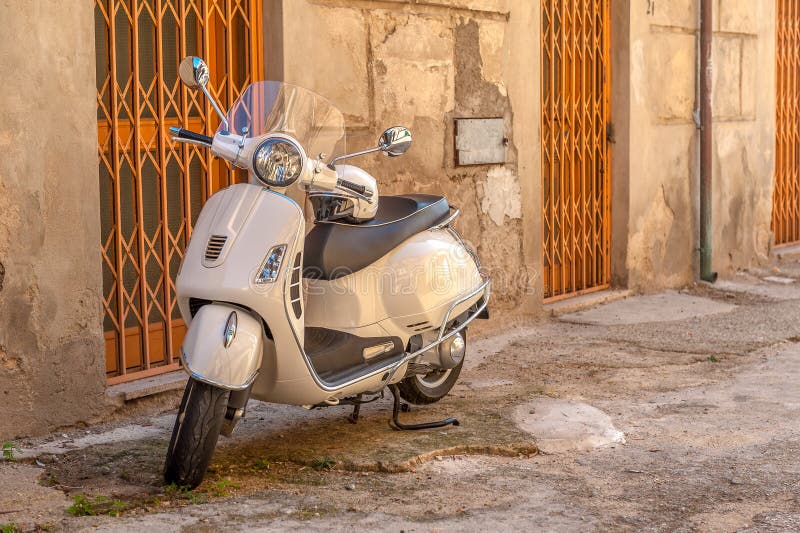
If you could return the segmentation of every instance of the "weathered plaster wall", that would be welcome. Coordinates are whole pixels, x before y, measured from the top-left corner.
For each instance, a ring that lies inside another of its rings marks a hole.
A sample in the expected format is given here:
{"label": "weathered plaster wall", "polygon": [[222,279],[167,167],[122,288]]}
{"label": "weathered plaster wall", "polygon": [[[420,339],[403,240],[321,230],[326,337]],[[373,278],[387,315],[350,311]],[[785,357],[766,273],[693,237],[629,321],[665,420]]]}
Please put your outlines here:
{"label": "weathered plaster wall", "polygon": [[104,401],[104,364],[100,307],[99,210],[96,141],[95,78],[92,4],[61,0],[40,0],[24,2],[1,0],[0,13],[3,29],[0,39],[0,70],[4,75],[0,88],[0,260],[0,440],[40,433],[61,426],[87,420],[100,412]]}
{"label": "weathered plaster wall", "polygon": [[771,223],[774,176],[776,97],[775,62],[775,40],[776,22],[775,1],[719,0],[715,28],[717,41],[714,50],[714,59],[718,74],[714,80],[715,145],[714,194],[714,268],[721,273],[768,261],[772,242]]}
{"label": "weathered plaster wall", "polygon": [[[463,212],[459,227],[478,248],[497,281],[495,302],[506,308],[538,309],[541,305],[541,173],[540,146],[539,3],[519,0],[291,0],[282,3],[282,77],[314,89],[341,105],[351,125],[350,148],[369,147],[384,126],[401,122],[415,133],[415,148],[401,161],[373,156],[360,162],[377,177],[385,194],[413,190],[446,194]],[[615,0],[612,4],[612,119],[616,141],[612,151],[612,283],[642,291],[684,285],[696,278],[699,207],[698,131],[695,125],[698,0]],[[764,0],[716,0],[714,30],[714,269],[724,274],[768,259],[774,148],[774,3]],[[504,116],[510,142],[507,165],[497,167],[458,167],[454,165],[453,118]],[[297,31],[299,20],[310,31]]]}
{"label": "weathered plaster wall", "polygon": [[[494,278],[493,308],[531,309],[541,301],[541,281],[536,274],[541,264],[540,211],[532,184],[539,175],[538,5],[534,2],[495,0],[396,0],[390,1],[284,0],[282,4],[282,52],[283,80],[308,87],[333,100],[346,114],[349,126],[348,149],[371,148],[384,128],[399,124],[409,127],[414,135],[414,147],[401,159],[389,159],[379,155],[361,158],[356,162],[377,177],[383,194],[410,192],[443,194],[463,211],[457,226],[476,247]],[[509,145],[506,164],[468,167],[455,166],[454,118],[504,117]]]}
{"label": "weathered plaster wall", "polygon": [[[624,265],[618,259],[616,277],[635,289],[651,290],[688,283],[696,277],[699,207],[698,133],[692,116],[696,107],[696,50],[699,6],[697,0],[652,1],[646,2],[621,2],[614,17],[618,24],[627,14],[629,41],[613,50],[615,65],[626,70],[614,77],[630,85],[615,88],[615,102],[629,102],[629,107],[614,108],[615,121],[625,135],[615,170],[615,200],[626,220],[615,219],[614,236],[615,246],[624,248]],[[766,259],[769,251],[773,159],[774,155],[774,3],[766,0],[718,0],[715,7],[713,60],[714,66],[714,138],[713,211],[714,269],[722,274]]]}

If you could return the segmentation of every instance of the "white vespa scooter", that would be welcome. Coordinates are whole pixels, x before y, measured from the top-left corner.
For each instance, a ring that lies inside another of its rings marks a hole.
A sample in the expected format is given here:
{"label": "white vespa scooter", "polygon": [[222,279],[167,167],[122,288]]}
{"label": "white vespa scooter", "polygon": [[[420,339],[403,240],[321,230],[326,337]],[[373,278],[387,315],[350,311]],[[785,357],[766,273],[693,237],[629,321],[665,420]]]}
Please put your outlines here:
{"label": "white vespa scooter", "polygon": [[[208,66],[198,57],[187,57],[180,65],[181,80],[190,87],[202,90],[222,119],[214,138],[172,127],[173,140],[210,147],[212,154],[248,171],[250,183],[233,185],[209,197],[198,218],[177,277],[177,300],[188,329],[180,351],[183,367],[190,374],[167,453],[164,480],[195,488],[202,480],[220,433],[230,435],[249,398],[310,408],[334,405],[354,405],[351,421],[357,420],[359,405],[379,398],[388,386],[395,397],[392,428],[419,429],[459,423],[454,419],[406,426],[398,421],[399,397],[417,405],[436,402],[450,392],[462,368],[466,346],[466,326],[477,317],[485,317],[490,283],[475,255],[450,225],[458,213],[442,197],[427,195],[379,196],[375,180],[360,168],[336,163],[350,157],[380,151],[390,156],[401,156],[411,145],[410,131],[399,126],[385,131],[377,148],[344,156],[345,127],[342,114],[325,99],[301,88],[279,82],[259,82],[248,87],[225,115],[208,92]],[[314,210],[315,224],[307,234],[303,208],[286,194],[293,184],[305,192]]]}

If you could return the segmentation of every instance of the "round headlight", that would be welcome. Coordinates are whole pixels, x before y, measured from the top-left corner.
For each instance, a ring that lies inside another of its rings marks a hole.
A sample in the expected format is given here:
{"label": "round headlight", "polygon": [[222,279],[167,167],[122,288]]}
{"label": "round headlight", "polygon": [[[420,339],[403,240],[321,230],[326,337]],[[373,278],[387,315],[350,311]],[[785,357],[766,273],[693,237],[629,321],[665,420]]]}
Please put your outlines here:
{"label": "round headlight", "polygon": [[253,160],[253,168],[258,178],[267,185],[275,187],[285,187],[291,185],[300,177],[303,167],[303,157],[299,148],[292,142],[282,139],[268,139],[259,146],[255,152]]}

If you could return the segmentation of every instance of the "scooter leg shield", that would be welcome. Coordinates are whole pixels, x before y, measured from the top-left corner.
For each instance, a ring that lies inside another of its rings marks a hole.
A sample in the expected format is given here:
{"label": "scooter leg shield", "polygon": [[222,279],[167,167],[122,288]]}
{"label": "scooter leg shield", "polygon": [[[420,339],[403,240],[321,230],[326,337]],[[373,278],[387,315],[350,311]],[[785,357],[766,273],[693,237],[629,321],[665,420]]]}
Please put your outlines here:
{"label": "scooter leg shield", "polygon": [[252,384],[261,365],[263,345],[263,336],[261,322],[243,309],[221,304],[208,304],[199,309],[192,320],[181,347],[181,356],[185,370],[194,378],[212,385],[232,390],[240,390],[248,387]]}

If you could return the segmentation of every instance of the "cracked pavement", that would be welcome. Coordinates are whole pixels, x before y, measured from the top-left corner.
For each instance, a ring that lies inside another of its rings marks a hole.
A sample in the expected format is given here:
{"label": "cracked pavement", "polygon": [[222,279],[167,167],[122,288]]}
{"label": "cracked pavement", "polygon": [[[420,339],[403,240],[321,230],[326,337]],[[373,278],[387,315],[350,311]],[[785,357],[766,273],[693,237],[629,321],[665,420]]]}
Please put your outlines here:
{"label": "cracked pavement", "polygon": [[[221,439],[206,482],[190,495],[163,490],[159,474],[174,412],[114,424],[21,443],[27,459],[0,465],[0,524],[13,522],[26,529],[137,531],[142,530],[301,530],[471,531],[529,529],[549,531],[787,531],[800,529],[800,265],[789,263],[779,272],[747,273],[713,287],[703,284],[680,291],[620,300],[569,315],[526,321],[493,333],[490,322],[481,335],[472,335],[466,367],[452,395],[434,407],[414,408],[405,416],[415,421],[451,415],[461,418],[462,427],[410,434],[390,431],[385,423],[391,413],[389,398],[364,407],[359,425],[346,424],[346,408],[306,411],[298,408],[251,403],[248,418],[231,439]],[[128,507],[118,516],[71,517],[64,512],[76,494],[120,499]]]}

